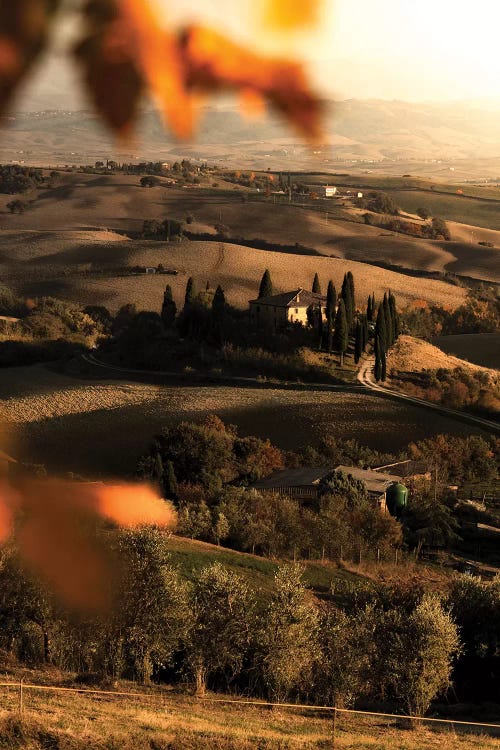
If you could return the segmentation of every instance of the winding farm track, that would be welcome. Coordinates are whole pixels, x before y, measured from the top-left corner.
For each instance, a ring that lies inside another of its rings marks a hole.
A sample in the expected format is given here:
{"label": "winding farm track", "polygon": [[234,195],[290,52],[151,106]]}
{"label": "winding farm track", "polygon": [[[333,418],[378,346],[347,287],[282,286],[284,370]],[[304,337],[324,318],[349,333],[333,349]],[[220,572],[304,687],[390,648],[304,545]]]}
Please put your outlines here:
{"label": "winding farm track", "polygon": [[[423,409],[431,410],[466,424],[500,435],[500,423],[433,403],[401,393],[376,383],[373,376],[374,358],[370,357],[364,361],[357,375],[358,384],[294,383],[280,383],[280,387],[311,391],[316,390],[338,392],[356,392],[361,395],[376,395],[380,397],[406,402]],[[109,365],[91,355],[82,355],[82,359],[89,365],[105,370],[131,376],[138,375],[171,378],[178,378],[186,377],[181,373],[176,372],[141,370]],[[227,382],[247,386],[256,386],[265,387],[271,384],[249,377],[210,375],[212,376],[199,376],[199,380]],[[274,381],[273,387],[277,386]]]}
{"label": "winding farm track", "polygon": [[439,413],[460,421],[500,435],[500,423],[477,416],[461,411],[456,410],[399,392],[375,382],[373,373],[375,362],[374,357],[368,357],[361,366],[357,376],[358,382],[371,392],[378,395],[409,403],[426,409],[435,411]]}

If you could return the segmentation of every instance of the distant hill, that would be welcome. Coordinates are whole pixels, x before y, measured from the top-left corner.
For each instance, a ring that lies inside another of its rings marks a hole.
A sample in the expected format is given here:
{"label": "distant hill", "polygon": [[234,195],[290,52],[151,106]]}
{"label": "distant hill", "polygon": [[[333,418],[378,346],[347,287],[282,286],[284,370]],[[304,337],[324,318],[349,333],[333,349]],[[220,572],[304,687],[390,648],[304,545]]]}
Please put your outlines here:
{"label": "distant hill", "polygon": [[[73,84],[64,112],[52,89],[22,100],[24,105],[31,104],[33,112],[22,111],[4,120],[10,129],[8,140],[3,137],[0,152],[0,160],[15,160],[75,163],[88,163],[107,154],[121,158],[167,158],[169,153],[256,167],[270,165],[274,168],[297,168],[319,160],[277,119],[269,117],[256,122],[242,118],[237,108],[228,104],[207,108],[201,114],[197,137],[192,144],[177,144],[166,134],[156,113],[150,110],[144,112],[137,145],[118,149],[117,145],[91,112],[73,107],[82,105],[76,97]],[[376,162],[406,160],[427,162],[438,161],[498,159],[498,163],[486,163],[479,174],[495,178],[500,175],[500,142],[498,138],[500,114],[491,100],[446,104],[354,99],[328,104],[325,141],[333,148],[322,147],[323,161],[364,160]],[[471,167],[469,176],[477,176]]]}

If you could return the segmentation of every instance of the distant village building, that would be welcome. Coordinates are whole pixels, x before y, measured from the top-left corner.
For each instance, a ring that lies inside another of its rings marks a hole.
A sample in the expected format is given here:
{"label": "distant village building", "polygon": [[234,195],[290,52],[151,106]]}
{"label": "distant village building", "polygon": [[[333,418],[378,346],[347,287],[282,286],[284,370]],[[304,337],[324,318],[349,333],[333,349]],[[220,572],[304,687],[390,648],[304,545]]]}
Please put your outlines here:
{"label": "distant village building", "polygon": [[325,192],[325,197],[328,198],[332,198],[336,196],[337,192],[337,187],[333,186],[325,186],[324,190]]}
{"label": "distant village building", "polygon": [[298,323],[308,325],[308,308],[313,307],[317,309],[321,308],[322,317],[326,320],[326,297],[301,289],[250,301],[250,315],[253,322],[277,330],[291,324]]}
{"label": "distant village building", "polygon": [[155,274],[157,273],[158,269],[155,267],[146,267],[145,269],[145,273],[150,275]]}

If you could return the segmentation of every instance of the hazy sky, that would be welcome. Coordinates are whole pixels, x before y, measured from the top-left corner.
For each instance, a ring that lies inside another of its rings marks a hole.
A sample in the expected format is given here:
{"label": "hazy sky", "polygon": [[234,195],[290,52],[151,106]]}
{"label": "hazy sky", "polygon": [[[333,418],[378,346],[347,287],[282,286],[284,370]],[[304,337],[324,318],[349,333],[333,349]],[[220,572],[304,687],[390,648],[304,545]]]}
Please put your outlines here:
{"label": "hazy sky", "polygon": [[[164,14],[166,23],[204,19],[254,47],[305,59],[317,88],[328,97],[398,99],[410,101],[451,100],[485,97],[500,97],[500,54],[498,50],[498,36],[500,32],[500,0],[324,0],[322,19],[317,28],[294,38],[263,35],[257,10],[265,0],[151,0]],[[25,92],[24,107],[48,90],[61,107],[74,105],[68,93],[78,88],[71,83],[72,79],[62,75],[59,67],[50,66],[39,73]]]}
{"label": "hazy sky", "polygon": [[[294,41],[294,47],[311,62],[315,78],[322,89],[343,97],[397,98],[412,100],[469,98],[481,96],[498,96],[500,92],[500,55],[498,51],[498,36],[500,32],[500,1],[494,0],[325,0],[321,27]],[[264,38],[258,33],[255,21],[255,9],[261,0],[153,0],[170,17],[186,18],[194,15],[204,15],[242,37],[264,46],[277,43],[276,39]],[[283,49],[290,49],[290,39],[281,43]]]}

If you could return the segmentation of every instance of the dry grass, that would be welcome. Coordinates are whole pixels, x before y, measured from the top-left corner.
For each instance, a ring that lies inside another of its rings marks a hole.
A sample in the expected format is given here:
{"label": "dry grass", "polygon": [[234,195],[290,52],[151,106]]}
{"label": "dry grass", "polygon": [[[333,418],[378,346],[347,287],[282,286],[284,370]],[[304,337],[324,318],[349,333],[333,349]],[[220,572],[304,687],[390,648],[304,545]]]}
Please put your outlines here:
{"label": "dry grass", "polygon": [[[269,268],[278,292],[300,287],[310,288],[316,271],[325,290],[330,278],[340,288],[344,274],[350,269],[355,276],[357,303],[363,307],[368,296],[373,290],[379,299],[389,288],[394,292],[402,306],[417,299],[453,309],[465,301],[465,290],[438,280],[413,277],[346,259],[296,255],[253,249],[238,245],[213,242],[187,242],[169,245],[161,242],[118,240],[114,234],[112,242],[107,232],[101,244],[98,233],[78,237],[77,233],[58,232],[22,234],[4,232],[2,249],[3,261],[0,265],[6,284],[12,284],[19,293],[28,296],[52,295],[84,304],[103,304],[115,310],[129,302],[134,302],[142,309],[160,310],[165,286],[171,283],[177,303],[182,303],[187,277],[193,276],[201,289],[208,281],[214,286],[221,283],[230,303],[241,308],[247,308],[249,300],[255,298],[263,271]],[[155,266],[160,263],[179,272],[177,276],[104,277],[98,274],[74,275],[79,270],[86,271],[111,265],[135,266],[142,265]],[[281,235],[281,242],[289,241],[290,233]],[[356,241],[346,240],[349,248],[356,247]],[[368,252],[366,242],[360,241],[362,247]]]}
{"label": "dry grass", "polygon": [[[331,715],[299,709],[273,709],[209,703],[158,689],[146,690],[138,700],[125,698],[25,691],[25,711],[21,721],[16,715],[17,694],[14,686],[3,698],[0,713],[0,747],[21,750],[83,750],[90,747],[100,750],[248,750],[255,747],[264,750],[318,750],[331,747],[332,739]],[[372,750],[477,750],[493,750],[500,747],[500,741],[494,738],[437,729],[429,725],[412,730],[389,719],[338,716],[335,745],[344,750],[366,748]]]}
{"label": "dry grass", "polygon": [[[139,176],[62,174],[54,189],[35,192],[28,198],[34,201],[30,210],[25,215],[13,216],[1,211],[10,198],[0,195],[0,227],[3,231],[5,249],[10,255],[10,247],[16,246],[15,261],[24,242],[30,247],[29,231],[35,232],[35,241],[41,247],[46,240],[54,245],[52,261],[61,250],[61,240],[66,241],[62,251],[71,257],[76,247],[91,239],[89,232],[104,227],[111,230],[105,244],[113,241],[112,232],[141,232],[143,220],[170,217],[184,219],[189,213],[195,216],[194,228],[209,230],[221,220],[228,226],[231,236],[251,239],[257,236],[272,242],[292,245],[297,242],[315,249],[323,255],[376,264],[380,262],[403,268],[427,271],[445,271],[495,281],[500,277],[500,259],[497,251],[476,245],[479,240],[492,241],[498,246],[498,233],[456,224],[452,228],[453,243],[431,242],[388,233],[375,227],[330,217],[327,222],[325,213],[288,205],[275,205],[272,201],[241,203],[239,190],[234,195],[208,194],[197,190],[167,189],[160,187],[145,189],[139,187]],[[435,200],[444,200],[456,212],[449,216],[461,222],[464,203],[457,195],[430,195]],[[428,193],[411,192],[408,200],[425,203]],[[496,203],[472,201],[485,211],[492,208],[498,213]],[[75,241],[74,232],[85,231],[86,235]],[[331,212],[336,213],[335,204],[331,203]],[[481,221],[471,219],[472,223],[480,225]],[[217,180],[223,189],[223,180]]]}

